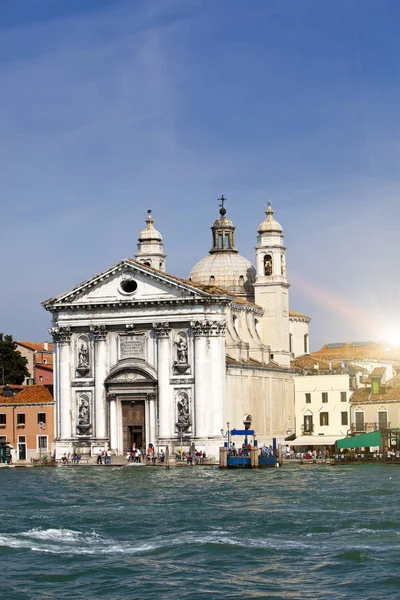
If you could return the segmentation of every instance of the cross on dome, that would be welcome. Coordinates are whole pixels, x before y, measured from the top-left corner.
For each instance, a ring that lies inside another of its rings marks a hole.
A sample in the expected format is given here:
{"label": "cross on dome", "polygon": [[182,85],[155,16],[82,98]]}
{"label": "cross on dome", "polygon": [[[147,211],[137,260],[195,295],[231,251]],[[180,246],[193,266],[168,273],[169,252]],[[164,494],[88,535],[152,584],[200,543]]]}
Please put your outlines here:
{"label": "cross on dome", "polygon": [[221,202],[219,206],[220,206],[220,213],[223,217],[227,212],[224,206],[224,204],[227,200],[227,199],[222,193],[221,198],[217,199]]}

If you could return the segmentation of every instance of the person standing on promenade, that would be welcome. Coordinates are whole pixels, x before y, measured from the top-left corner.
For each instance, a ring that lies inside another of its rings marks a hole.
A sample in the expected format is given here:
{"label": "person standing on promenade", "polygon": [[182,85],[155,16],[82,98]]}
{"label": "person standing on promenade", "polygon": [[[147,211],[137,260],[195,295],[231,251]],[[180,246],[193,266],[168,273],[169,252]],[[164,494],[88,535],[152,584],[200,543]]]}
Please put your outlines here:
{"label": "person standing on promenade", "polygon": [[95,464],[103,464],[102,461],[102,452],[103,451],[99,450],[97,456],[97,463]]}

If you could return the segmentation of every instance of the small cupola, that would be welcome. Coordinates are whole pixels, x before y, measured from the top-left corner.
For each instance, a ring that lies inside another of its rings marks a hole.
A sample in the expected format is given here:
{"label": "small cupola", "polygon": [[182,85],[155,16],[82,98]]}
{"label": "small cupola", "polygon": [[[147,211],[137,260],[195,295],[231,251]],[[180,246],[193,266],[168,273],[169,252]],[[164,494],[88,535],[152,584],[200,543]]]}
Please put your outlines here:
{"label": "small cupola", "polygon": [[220,217],[216,220],[211,228],[213,237],[213,246],[209,253],[239,253],[235,246],[235,234],[234,236],[235,227],[233,223],[226,215],[226,209],[224,205],[227,199],[222,195],[220,199]]}
{"label": "small cupola", "polygon": [[146,223],[146,228],[139,233],[138,240],[138,251],[135,257],[137,261],[142,263],[145,265],[165,272],[165,263],[166,255],[164,254],[163,243],[163,239],[161,234],[154,226],[154,220],[152,216],[152,210],[149,208]]}
{"label": "small cupola", "polygon": [[268,206],[265,212],[267,216],[265,220],[259,225],[258,229],[258,233],[261,235],[266,233],[277,234],[282,234],[283,230],[282,226],[273,218],[274,212],[270,201],[268,201]]}

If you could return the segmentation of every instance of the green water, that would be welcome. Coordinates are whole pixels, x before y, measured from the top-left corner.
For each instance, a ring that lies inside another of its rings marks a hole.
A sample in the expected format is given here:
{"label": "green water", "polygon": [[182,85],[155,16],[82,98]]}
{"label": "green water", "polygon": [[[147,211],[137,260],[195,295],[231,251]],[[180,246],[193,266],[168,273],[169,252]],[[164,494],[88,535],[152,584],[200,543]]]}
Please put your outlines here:
{"label": "green water", "polygon": [[179,469],[83,467],[69,468],[1,469],[0,579],[1,599],[167,599],[194,600],[228,598],[341,599],[400,598],[400,526],[399,522],[400,466],[367,466],[294,466],[256,471],[222,471],[212,468],[183,468]]}

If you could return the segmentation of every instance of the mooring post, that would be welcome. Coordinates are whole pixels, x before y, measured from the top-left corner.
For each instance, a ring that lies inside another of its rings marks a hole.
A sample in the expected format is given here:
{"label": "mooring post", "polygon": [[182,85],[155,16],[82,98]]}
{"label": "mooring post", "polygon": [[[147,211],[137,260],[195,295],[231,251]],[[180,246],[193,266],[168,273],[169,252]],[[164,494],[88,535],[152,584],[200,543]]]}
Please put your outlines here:
{"label": "mooring post", "polygon": [[227,447],[225,446],[219,448],[219,467],[222,468],[227,468]]}

